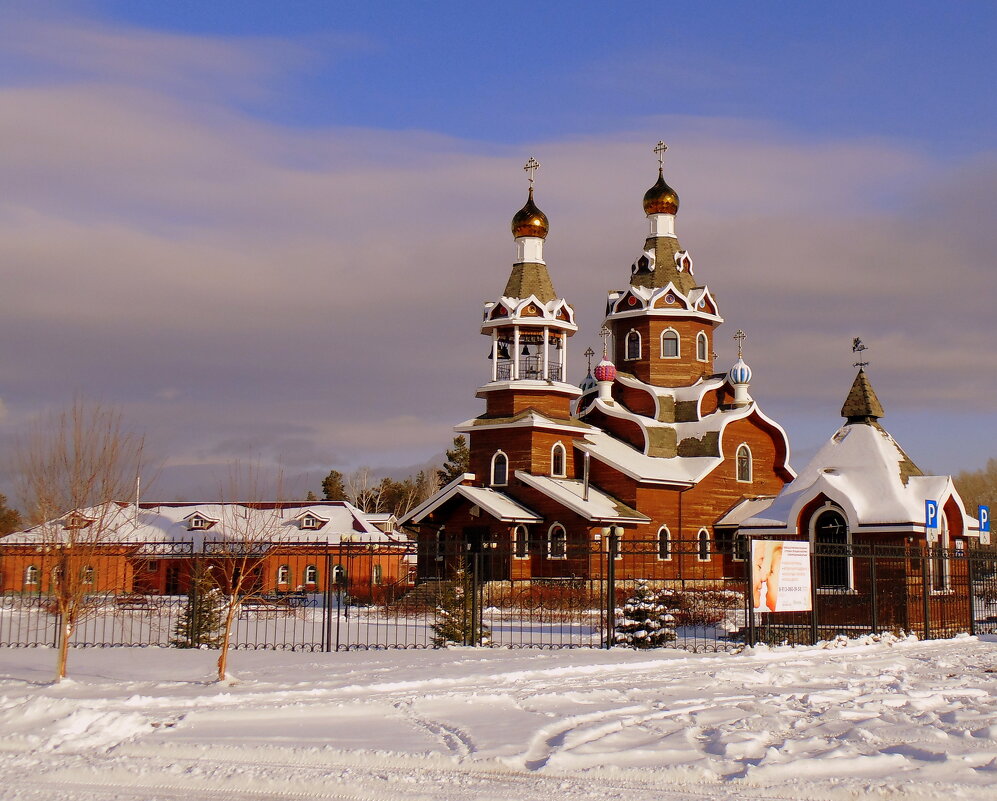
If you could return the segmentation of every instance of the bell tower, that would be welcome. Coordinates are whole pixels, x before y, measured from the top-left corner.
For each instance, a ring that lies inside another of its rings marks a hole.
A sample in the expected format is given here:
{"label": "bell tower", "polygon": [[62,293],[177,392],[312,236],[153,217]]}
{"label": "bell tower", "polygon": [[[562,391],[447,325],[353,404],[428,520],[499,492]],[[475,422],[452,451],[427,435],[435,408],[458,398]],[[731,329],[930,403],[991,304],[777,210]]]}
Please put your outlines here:
{"label": "bell tower", "polygon": [[513,217],[511,227],[517,255],[501,297],[484,305],[481,333],[489,337],[489,380],[475,393],[486,402],[485,414],[455,429],[469,435],[470,465],[478,480],[499,487],[510,481],[516,469],[532,473],[571,475],[574,468],[573,441],[584,429],[571,417],[571,404],[582,392],[567,380],[568,339],[577,331],[574,308],[555,292],[542,251],[549,229],[548,219],[535,203],[533,184],[539,163],[532,157],[525,166],[530,181],[527,202]]}
{"label": "bell tower", "polygon": [[694,273],[692,257],[681,246],[675,232],[675,223],[679,205],[678,193],[664,180],[663,161],[667,146],[660,141],[654,149],[658,157],[658,181],[644,194],[643,207],[650,228],[642,253],[632,265],[629,289],[611,292],[608,299],[606,325],[612,332],[615,363],[620,371],[632,374],[645,383],[666,387],[689,386],[714,373],[714,330],[723,321],[708,287],[699,285]]}

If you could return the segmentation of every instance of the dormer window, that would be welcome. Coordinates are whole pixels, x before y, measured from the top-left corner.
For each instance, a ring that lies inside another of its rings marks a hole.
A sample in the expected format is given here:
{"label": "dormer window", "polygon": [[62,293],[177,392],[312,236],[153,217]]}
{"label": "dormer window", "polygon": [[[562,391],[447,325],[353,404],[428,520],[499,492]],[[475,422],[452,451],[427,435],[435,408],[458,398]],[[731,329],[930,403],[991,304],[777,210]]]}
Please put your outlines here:
{"label": "dormer window", "polygon": [[75,512],[66,517],[63,525],[66,530],[76,530],[85,528],[93,523],[95,521]]}
{"label": "dormer window", "polygon": [[188,520],[188,530],[205,530],[211,527],[211,521],[199,514],[193,514]]}
{"label": "dormer window", "polygon": [[301,520],[301,528],[304,530],[318,530],[322,524],[314,515],[305,515]]}

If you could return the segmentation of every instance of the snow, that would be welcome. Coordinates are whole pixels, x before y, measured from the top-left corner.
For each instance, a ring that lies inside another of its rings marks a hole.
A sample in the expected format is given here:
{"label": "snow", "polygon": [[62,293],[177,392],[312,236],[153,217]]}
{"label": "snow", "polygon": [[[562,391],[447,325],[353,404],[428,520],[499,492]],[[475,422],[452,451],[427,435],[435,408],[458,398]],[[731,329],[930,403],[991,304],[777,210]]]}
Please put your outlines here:
{"label": "snow", "polygon": [[585,485],[581,480],[534,475],[524,471],[515,471],[515,477],[528,486],[530,486],[586,519],[595,521],[614,522],[624,521],[646,523],[650,522],[650,518],[638,513],[628,513],[621,508],[618,501],[590,485],[587,500]]}
{"label": "snow", "polygon": [[[879,426],[859,423],[844,425],[821,447],[810,462],[790,484],[786,485],[766,509],[757,509],[754,517],[745,521],[744,526],[761,533],[794,527],[803,506],[822,493],[845,510],[850,529],[874,526],[905,526],[923,531],[925,499],[935,499],[942,505],[954,494],[954,487],[949,476],[910,476],[905,483],[901,476],[901,463],[907,458],[892,436]],[[968,534],[975,522],[964,514],[963,531]]]}
{"label": "snow", "polygon": [[547,799],[916,799],[997,799],[997,637],[969,637],[923,642],[883,635],[795,648],[758,646],[738,654],[690,654],[670,649],[647,651],[469,649],[329,653],[237,652],[232,655],[233,679],[211,683],[214,651],[155,649],[87,649],[70,653],[70,681],[49,683],[54,657],[50,649],[0,649],[0,799],[284,799],[444,799],[492,801]]}

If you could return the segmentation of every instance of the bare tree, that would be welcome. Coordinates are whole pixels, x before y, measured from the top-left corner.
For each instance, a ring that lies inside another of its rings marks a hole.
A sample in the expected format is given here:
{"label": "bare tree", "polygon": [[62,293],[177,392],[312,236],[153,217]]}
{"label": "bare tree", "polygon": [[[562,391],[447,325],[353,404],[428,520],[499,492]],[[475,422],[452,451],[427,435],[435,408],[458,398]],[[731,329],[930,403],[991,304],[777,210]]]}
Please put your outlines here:
{"label": "bare tree", "polygon": [[68,647],[73,632],[84,617],[94,611],[95,564],[120,541],[119,530],[128,517],[123,499],[131,497],[143,466],[144,438],[124,430],[120,412],[77,399],[68,410],[41,417],[18,444],[16,460],[18,488],[29,525],[33,524],[31,541],[37,544],[50,568],[47,576],[52,608],[59,620],[56,681],[67,676]]}
{"label": "bare tree", "polygon": [[217,663],[217,679],[223,682],[228,676],[228,656],[233,634],[233,626],[241,610],[254,603],[259,603],[266,592],[262,574],[269,556],[287,539],[288,527],[285,520],[282,498],[282,475],[276,476],[276,492],[267,500],[266,485],[271,483],[264,478],[259,464],[235,464],[230,471],[229,487],[224,493],[233,500],[220,504],[221,519],[216,538],[206,540],[204,550],[213,577],[226,594],[222,610],[223,620],[220,647]]}
{"label": "bare tree", "polygon": [[384,511],[386,483],[377,479],[369,467],[363,466],[345,476],[344,487],[346,498],[350,503],[365,513],[379,513]]}

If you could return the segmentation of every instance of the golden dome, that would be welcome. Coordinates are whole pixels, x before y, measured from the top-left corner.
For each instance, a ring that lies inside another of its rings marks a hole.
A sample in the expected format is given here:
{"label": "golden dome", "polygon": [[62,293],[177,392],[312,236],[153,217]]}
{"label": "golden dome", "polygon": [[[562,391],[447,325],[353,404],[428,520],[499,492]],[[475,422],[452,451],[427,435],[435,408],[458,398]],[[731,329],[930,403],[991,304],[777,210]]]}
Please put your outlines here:
{"label": "golden dome", "polygon": [[676,215],[679,205],[679,198],[675,190],[666,183],[663,177],[663,170],[659,166],[659,174],[657,182],[645,193],[643,200],[643,207],[646,215],[664,213]]}
{"label": "golden dome", "polygon": [[533,198],[533,189],[530,187],[528,200],[522,209],[517,212],[512,219],[511,229],[515,238],[526,236],[544,238],[548,235],[549,225],[547,217],[535,204]]}

